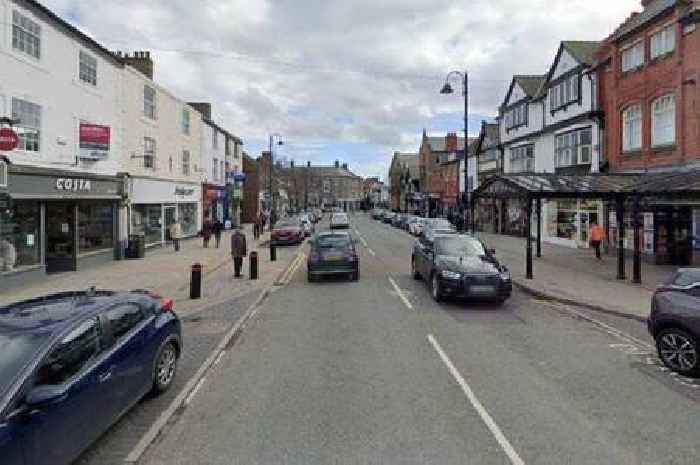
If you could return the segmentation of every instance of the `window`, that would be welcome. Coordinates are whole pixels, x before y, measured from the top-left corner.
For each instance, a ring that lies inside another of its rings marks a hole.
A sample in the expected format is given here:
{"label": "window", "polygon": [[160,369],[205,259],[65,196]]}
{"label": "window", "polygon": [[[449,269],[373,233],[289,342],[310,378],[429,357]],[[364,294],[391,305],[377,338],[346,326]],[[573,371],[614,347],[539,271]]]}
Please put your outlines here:
{"label": "window", "polygon": [[521,104],[506,113],[506,128],[511,129],[519,127],[527,124],[527,104]]}
{"label": "window", "polygon": [[13,48],[38,59],[40,58],[41,38],[41,28],[37,23],[13,9],[12,20],[12,42]]}
{"label": "window", "polygon": [[182,133],[186,135],[190,135],[190,116],[189,112],[185,109],[183,109],[182,114],[182,118],[181,122],[182,128]]}
{"label": "window", "polygon": [[636,44],[629,47],[623,50],[621,54],[621,59],[622,63],[621,68],[622,72],[629,71],[643,66],[644,62],[644,43],[645,42],[641,41]]}
{"label": "window", "polygon": [[230,156],[231,154],[231,147],[230,149],[231,143],[231,139],[228,138],[230,137],[225,137],[225,154],[226,156]]}
{"label": "window", "polygon": [[117,341],[127,334],[141,322],[146,318],[140,306],[133,304],[122,304],[124,305],[119,305],[106,312],[106,317],[109,322],[113,340]]}
{"label": "window", "polygon": [[661,97],[652,102],[652,145],[656,146],[673,144],[675,141],[675,97],[672,93]]}
{"label": "window", "polygon": [[634,105],[623,111],[622,117],[623,121],[623,151],[641,150],[642,142],[642,112],[641,105]]}
{"label": "window", "polygon": [[37,372],[35,385],[61,385],[80,373],[101,352],[100,335],[100,330],[97,319],[93,318],[84,322],[64,338],[51,352],[46,358]]}
{"label": "window", "polygon": [[674,23],[653,34],[650,41],[650,51],[651,59],[654,59],[672,52],[675,48],[675,40],[676,28]]}
{"label": "window", "polygon": [[156,142],[153,138],[145,137],[144,138],[143,168],[155,169],[156,146]]}
{"label": "window", "polygon": [[27,151],[38,152],[40,148],[41,109],[39,105],[20,99],[12,98],[12,118],[20,121],[17,125],[18,133],[20,140],[18,149]]}
{"label": "window", "polygon": [[578,164],[591,164],[592,142],[592,129],[589,127],[557,135],[555,139],[555,167],[561,167],[572,166]]}
{"label": "window", "polygon": [[579,101],[580,91],[580,77],[578,73],[559,82],[551,87],[549,92],[550,100],[550,110],[554,111],[571,103]]}
{"label": "window", "polygon": [[527,145],[511,149],[510,159],[511,163],[510,172],[530,172],[534,171],[534,145]]}
{"label": "window", "polygon": [[114,212],[113,205],[109,202],[92,202],[88,204],[80,203],[78,208],[79,214],[79,249],[80,253],[92,252],[99,250],[111,249],[114,245],[113,239],[114,235]]}
{"label": "window", "polygon": [[172,173],[173,169],[173,158],[174,157],[170,156],[168,161],[169,167],[169,172]]}
{"label": "window", "polygon": [[218,149],[218,133],[216,129],[213,129],[212,132],[212,148],[216,149],[217,147]]}
{"label": "window", "polygon": [[156,119],[156,93],[155,89],[147,85],[144,85],[144,116],[145,116],[151,119]]}
{"label": "window", "polygon": [[185,176],[190,174],[190,152],[187,150],[183,150],[182,157],[182,172]]}
{"label": "window", "polygon": [[220,161],[220,165],[221,181],[225,181],[226,179],[226,174],[224,161]]}
{"label": "window", "polygon": [[39,203],[34,201],[14,200],[9,209],[0,208],[0,271],[12,271],[27,266],[31,266],[39,264],[41,260],[40,251],[42,247],[40,231],[40,218],[41,214]]}
{"label": "window", "polygon": [[212,167],[213,169],[212,168],[213,174],[212,172],[213,178],[214,180],[218,180],[218,159],[216,158],[213,159]]}
{"label": "window", "polygon": [[79,79],[84,82],[92,85],[96,87],[97,81],[97,62],[96,58],[86,53],[81,50],[79,53]]}

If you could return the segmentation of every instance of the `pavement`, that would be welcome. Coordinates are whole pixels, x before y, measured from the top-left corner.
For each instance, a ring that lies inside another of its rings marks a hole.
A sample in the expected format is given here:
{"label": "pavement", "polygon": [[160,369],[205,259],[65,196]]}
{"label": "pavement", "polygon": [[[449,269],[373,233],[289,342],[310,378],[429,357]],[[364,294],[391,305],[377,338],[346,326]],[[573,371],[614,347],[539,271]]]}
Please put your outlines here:
{"label": "pavement", "polygon": [[700,382],[670,375],[660,364],[641,322],[605,314],[607,324],[590,317],[584,309],[534,297],[518,290],[502,307],[470,302],[434,303],[424,282],[413,280],[409,273],[412,237],[357,213],[350,219],[360,243],[361,280],[353,283],[344,279],[308,284],[302,267],[290,276],[290,283],[269,296],[232,347],[223,354],[190,401],[140,460],[143,465],[316,464],[531,464],[632,465],[695,464],[699,453],[697,413]]}
{"label": "pavement", "polygon": [[484,233],[478,233],[479,237],[491,247],[496,249],[497,258],[509,267],[515,284],[533,294],[567,303],[586,306],[595,310],[612,313],[641,321],[645,321],[649,313],[652,294],[658,284],[665,282],[677,267],[664,266],[642,263],[642,285],[631,283],[632,271],[632,261],[629,257],[626,261],[626,280],[617,280],[617,255],[603,255],[601,260],[596,260],[593,250],[567,248],[542,242],[542,257],[536,258],[533,244],[533,279],[529,280],[525,278],[526,254],[526,242],[524,238]]}

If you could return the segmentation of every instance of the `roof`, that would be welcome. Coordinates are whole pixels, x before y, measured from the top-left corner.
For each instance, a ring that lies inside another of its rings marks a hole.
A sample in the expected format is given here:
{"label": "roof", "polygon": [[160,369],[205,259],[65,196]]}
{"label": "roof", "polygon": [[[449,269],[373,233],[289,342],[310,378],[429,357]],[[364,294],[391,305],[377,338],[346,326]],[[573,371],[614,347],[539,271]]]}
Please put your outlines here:
{"label": "roof", "polygon": [[[434,137],[436,136],[431,136],[426,138],[428,143],[430,147],[433,152],[446,152],[446,137],[442,136]],[[457,151],[464,151],[464,137],[457,137]]]}
{"label": "roof", "polygon": [[540,89],[546,78],[546,75],[515,75],[513,79],[523,90],[527,96],[532,97],[536,97]]}
{"label": "roof", "polygon": [[590,66],[595,63],[595,51],[600,47],[600,42],[596,41],[563,41],[562,46],[578,61],[583,64]]}
{"label": "roof", "polygon": [[397,163],[403,168],[408,168],[409,174],[412,178],[419,178],[419,154],[415,153],[409,153],[395,152],[391,164],[390,170],[394,168]]}
{"label": "roof", "polygon": [[214,128],[223,133],[227,136],[232,139],[238,144],[243,145],[243,144],[242,140],[238,137],[234,135],[213,121],[209,119],[203,117],[202,120],[204,123]]}
{"label": "roof", "polygon": [[487,146],[482,146],[482,148],[487,148],[495,146],[500,143],[500,134],[499,127],[498,123],[487,123],[485,126],[485,139],[491,140],[491,145]]}
{"label": "roof", "polygon": [[634,13],[613,32],[609,39],[613,41],[618,41],[628,34],[647,24],[655,19],[677,4],[679,0],[652,0],[641,13]]}
{"label": "roof", "polygon": [[346,169],[341,166],[336,168],[335,166],[313,166],[309,167],[305,166],[299,166],[294,169],[310,169],[312,173],[316,176],[323,177],[346,177],[361,178],[348,169]]}
{"label": "roof", "polygon": [[700,198],[700,170],[687,170],[678,172],[631,174],[614,173],[610,174],[560,175],[549,173],[531,174],[509,174],[496,176],[486,181],[475,193],[476,197],[509,198],[528,195],[533,198],[597,198],[617,196],[652,195],[665,197],[676,196],[688,196]]}

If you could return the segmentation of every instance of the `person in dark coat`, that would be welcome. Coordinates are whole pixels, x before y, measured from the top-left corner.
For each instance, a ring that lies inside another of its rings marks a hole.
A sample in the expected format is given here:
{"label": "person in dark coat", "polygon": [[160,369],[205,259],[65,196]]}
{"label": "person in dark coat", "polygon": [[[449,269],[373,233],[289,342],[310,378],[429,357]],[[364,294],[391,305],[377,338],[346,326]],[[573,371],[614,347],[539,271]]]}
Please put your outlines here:
{"label": "person in dark coat", "polygon": [[215,245],[217,249],[221,246],[220,245],[222,234],[224,227],[223,223],[217,219],[214,223],[213,226],[213,232],[215,239]]}
{"label": "person in dark coat", "polygon": [[204,248],[208,248],[212,232],[212,226],[211,221],[207,220],[203,223],[202,230],[203,246]]}
{"label": "person in dark coat", "polygon": [[246,237],[241,232],[240,228],[236,227],[231,236],[231,254],[234,264],[234,278],[240,278],[243,259],[247,254]]}

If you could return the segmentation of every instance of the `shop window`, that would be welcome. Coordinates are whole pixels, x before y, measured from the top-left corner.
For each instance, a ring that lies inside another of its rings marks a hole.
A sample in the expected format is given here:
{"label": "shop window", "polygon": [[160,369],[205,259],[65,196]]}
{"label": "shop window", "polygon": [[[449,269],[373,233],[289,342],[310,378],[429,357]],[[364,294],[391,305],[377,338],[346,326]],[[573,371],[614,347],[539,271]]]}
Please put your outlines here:
{"label": "shop window", "polygon": [[12,45],[14,49],[33,57],[39,60],[41,53],[41,29],[40,25],[16,10],[12,11]]}
{"label": "shop window", "polygon": [[140,234],[144,235],[146,244],[160,243],[162,239],[162,207],[159,203],[154,205],[133,205],[131,213],[132,232],[136,234]]}
{"label": "shop window", "polygon": [[655,146],[674,144],[675,140],[675,97],[672,93],[656,99],[652,104],[652,145]]}
{"label": "shop window", "polygon": [[114,232],[113,204],[105,202],[106,203],[83,203],[79,204],[79,252],[84,253],[113,248],[114,244],[113,236]]}
{"label": "shop window", "polygon": [[178,205],[178,218],[181,224],[183,236],[192,236],[196,235],[198,231],[197,224],[197,203],[183,203]]}
{"label": "shop window", "polygon": [[33,152],[38,152],[40,148],[41,118],[41,107],[31,102],[16,98],[12,98],[12,118],[19,121],[16,126],[17,132],[20,140],[18,149]]}
{"label": "shop window", "polygon": [[12,271],[27,266],[39,265],[40,261],[40,242],[39,238],[40,222],[40,208],[38,202],[20,201],[14,201],[12,207],[8,210],[0,210],[0,271]]}

